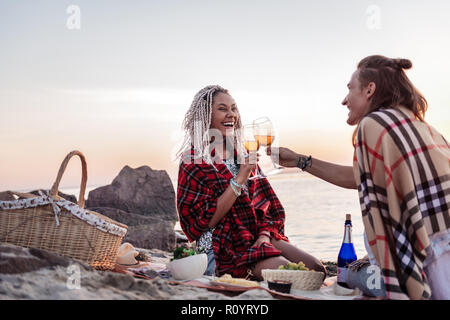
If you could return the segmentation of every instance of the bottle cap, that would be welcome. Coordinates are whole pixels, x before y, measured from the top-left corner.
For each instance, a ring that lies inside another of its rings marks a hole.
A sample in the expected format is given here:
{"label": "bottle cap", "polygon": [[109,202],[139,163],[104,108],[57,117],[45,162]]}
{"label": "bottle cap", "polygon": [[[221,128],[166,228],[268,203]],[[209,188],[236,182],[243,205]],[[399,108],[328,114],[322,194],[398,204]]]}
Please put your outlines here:
{"label": "bottle cap", "polygon": [[351,220],[351,214],[346,214],[346,220]]}

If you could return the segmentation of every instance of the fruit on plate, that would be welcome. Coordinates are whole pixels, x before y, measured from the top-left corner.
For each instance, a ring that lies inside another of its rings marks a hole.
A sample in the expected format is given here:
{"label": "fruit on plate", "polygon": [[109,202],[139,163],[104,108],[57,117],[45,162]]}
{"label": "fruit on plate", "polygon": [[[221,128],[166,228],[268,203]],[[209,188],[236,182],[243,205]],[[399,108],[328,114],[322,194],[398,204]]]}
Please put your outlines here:
{"label": "fruit on plate", "polygon": [[281,265],[277,268],[280,270],[297,270],[306,271],[310,271],[310,269],[306,267],[304,263],[301,261],[297,263],[290,262],[286,265]]}

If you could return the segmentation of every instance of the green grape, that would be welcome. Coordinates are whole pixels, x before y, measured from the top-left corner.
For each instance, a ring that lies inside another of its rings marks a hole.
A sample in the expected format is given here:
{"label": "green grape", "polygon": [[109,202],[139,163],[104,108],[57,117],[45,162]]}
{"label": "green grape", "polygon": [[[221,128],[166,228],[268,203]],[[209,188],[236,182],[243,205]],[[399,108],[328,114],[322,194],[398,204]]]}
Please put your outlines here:
{"label": "green grape", "polygon": [[291,262],[287,264],[287,269],[290,270],[296,270],[297,266],[297,265],[298,264],[294,263]]}
{"label": "green grape", "polygon": [[309,271],[309,267],[308,269],[305,264],[301,261],[297,263],[291,262],[290,262],[286,265],[281,265],[277,268],[280,270],[298,270],[303,271],[301,270]]}
{"label": "green grape", "polygon": [[305,264],[301,261],[297,264],[298,266],[298,270],[308,270],[308,268],[306,268]]}

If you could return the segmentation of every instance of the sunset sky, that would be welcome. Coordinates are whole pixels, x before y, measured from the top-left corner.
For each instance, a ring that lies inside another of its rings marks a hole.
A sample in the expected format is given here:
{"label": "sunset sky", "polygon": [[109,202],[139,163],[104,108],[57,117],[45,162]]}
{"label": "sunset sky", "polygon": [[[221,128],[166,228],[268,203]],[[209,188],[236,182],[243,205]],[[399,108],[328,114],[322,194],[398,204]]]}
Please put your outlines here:
{"label": "sunset sky", "polygon": [[[359,60],[373,54],[407,58],[413,62],[413,69],[408,72],[409,77],[430,103],[426,120],[446,137],[450,139],[450,42],[450,1],[444,1],[246,1],[90,1],[70,1],[0,1],[0,191],[51,187],[62,159],[72,150],[80,150],[87,158],[89,178],[88,185],[108,185],[124,165],[135,167],[147,165],[154,169],[165,170],[175,180],[179,163],[174,156],[181,138],[181,122],[197,91],[208,84],[218,84],[230,90],[240,110],[244,124],[262,116],[270,117],[279,132],[278,144],[326,160],[350,165],[352,157],[351,136],[354,128],[346,124],[348,109],[340,104],[347,93],[346,85]],[[78,187],[81,171],[78,159],[73,159],[66,172],[60,187]]]}

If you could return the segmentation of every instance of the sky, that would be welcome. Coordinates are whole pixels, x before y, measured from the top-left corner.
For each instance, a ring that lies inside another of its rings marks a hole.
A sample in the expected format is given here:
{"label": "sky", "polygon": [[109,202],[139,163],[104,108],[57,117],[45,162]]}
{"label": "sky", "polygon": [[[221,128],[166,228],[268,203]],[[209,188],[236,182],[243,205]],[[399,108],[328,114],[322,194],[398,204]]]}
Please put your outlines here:
{"label": "sky", "polygon": [[[340,104],[347,93],[346,86],[359,61],[368,55],[377,54],[411,59],[414,67],[406,73],[430,103],[426,121],[450,139],[450,91],[447,87],[450,70],[450,18],[450,1],[284,1],[177,1],[173,0],[123,1],[87,1],[0,0],[0,190],[25,190],[51,187],[63,158],[72,150],[79,150],[86,156],[88,167],[88,185],[108,185],[126,164],[134,168],[145,165],[157,170],[166,170],[172,179],[176,179],[178,164],[175,154],[182,138],[181,123],[195,93],[206,85],[217,84],[229,89],[238,106],[244,124],[262,116],[269,117],[278,131],[277,144],[324,160],[351,165],[353,152],[350,138],[354,129],[346,124],[348,110]],[[77,187],[81,173],[79,159],[72,159],[59,187]]]}

